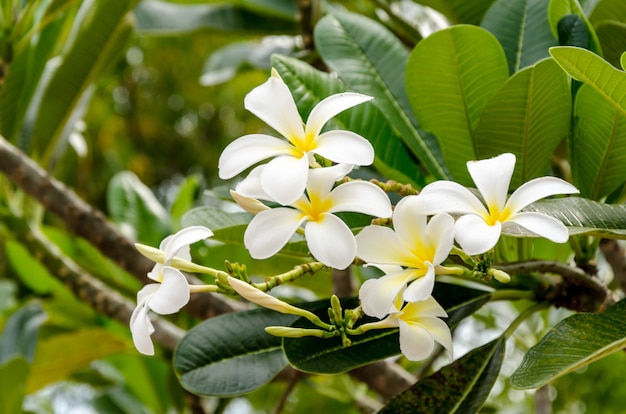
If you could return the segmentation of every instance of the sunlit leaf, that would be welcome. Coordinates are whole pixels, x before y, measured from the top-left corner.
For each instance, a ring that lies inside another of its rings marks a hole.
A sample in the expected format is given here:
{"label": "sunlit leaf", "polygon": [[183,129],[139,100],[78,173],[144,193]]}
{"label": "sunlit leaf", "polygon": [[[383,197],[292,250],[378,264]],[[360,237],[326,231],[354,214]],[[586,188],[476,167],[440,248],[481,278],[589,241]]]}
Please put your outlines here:
{"label": "sunlit leaf", "polygon": [[508,78],[508,68],[503,50],[496,38],[486,30],[475,26],[461,25],[436,32],[419,43],[412,52],[406,69],[406,85],[412,107],[421,127],[437,136],[442,150],[444,159],[454,180],[467,184],[471,182],[466,166],[467,161],[476,159],[476,150],[473,143],[473,135],[484,107]]}
{"label": "sunlit leaf", "polygon": [[551,155],[560,142],[568,135],[571,121],[571,108],[570,85],[567,77],[556,63],[551,59],[545,59],[535,65],[524,69],[514,74],[487,104],[481,116],[474,135],[474,140],[478,159],[489,158],[509,151],[516,155],[517,160],[511,186],[516,188],[523,183],[539,176],[543,176],[549,170]]}
{"label": "sunlit leaf", "polygon": [[549,55],[548,51],[549,47],[558,45],[556,37],[552,34],[547,17],[547,12],[549,0],[526,0],[520,1],[498,0],[491,7],[481,23],[481,27],[491,32],[500,42],[506,55],[510,73],[512,74],[525,67],[530,66]]}
{"label": "sunlit leaf", "polygon": [[533,347],[528,352],[520,365],[511,377],[511,384],[517,388],[524,389],[538,388],[555,379],[622,349],[626,348],[626,300],[622,300],[603,312],[596,314],[582,313],[571,316],[560,322],[553,328]]}
{"label": "sunlit leaf", "polygon": [[407,413],[411,412],[434,413],[477,413],[487,398],[500,371],[505,351],[505,337],[500,337],[484,345],[469,352],[460,359],[444,367],[434,374],[421,380],[406,391],[395,397],[387,403],[379,413]]}
{"label": "sunlit leaf", "polygon": [[412,112],[404,82],[404,74],[409,54],[398,38],[377,22],[356,14],[338,13],[323,17],[315,27],[314,37],[316,46],[327,65],[336,72],[350,90],[374,97],[372,104],[378,108],[393,128],[393,135],[400,136],[411,152],[436,179],[448,178],[449,174],[443,164],[437,140],[430,135],[421,133],[417,122]]}

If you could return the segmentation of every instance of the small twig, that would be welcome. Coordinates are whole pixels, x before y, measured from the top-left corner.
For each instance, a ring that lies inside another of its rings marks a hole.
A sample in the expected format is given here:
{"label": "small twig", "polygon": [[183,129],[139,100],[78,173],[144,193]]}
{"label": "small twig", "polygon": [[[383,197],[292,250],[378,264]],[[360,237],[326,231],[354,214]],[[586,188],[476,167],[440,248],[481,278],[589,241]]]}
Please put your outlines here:
{"label": "small twig", "polygon": [[535,405],[535,414],[552,414],[553,410],[552,409],[552,404],[549,393],[549,389],[550,385],[545,385],[538,389],[535,394],[534,407]]}
{"label": "small twig", "polygon": [[614,278],[619,285],[622,291],[626,293],[626,251],[622,245],[617,240],[611,239],[602,239],[600,242],[599,247],[602,253],[612,270]]}
{"label": "small twig", "polygon": [[287,382],[287,386],[281,395],[279,400],[273,412],[275,414],[280,414],[283,410],[289,396],[294,390],[296,385],[300,379],[307,375],[297,370],[291,370],[289,378]]}

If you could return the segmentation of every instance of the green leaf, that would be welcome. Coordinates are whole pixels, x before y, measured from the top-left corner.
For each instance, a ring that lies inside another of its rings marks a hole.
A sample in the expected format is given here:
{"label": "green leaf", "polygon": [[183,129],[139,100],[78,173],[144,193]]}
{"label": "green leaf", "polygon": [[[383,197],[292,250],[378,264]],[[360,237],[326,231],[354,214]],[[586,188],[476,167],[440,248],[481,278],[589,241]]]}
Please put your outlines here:
{"label": "green leaf", "polygon": [[[351,345],[347,347],[343,346],[340,338],[321,339],[314,337],[292,338],[284,338],[283,347],[290,364],[300,371],[325,374],[335,374],[344,372],[400,353],[397,329],[371,330],[363,335],[349,337],[352,341]],[[451,326],[458,324],[461,320],[474,312],[489,300],[490,293],[454,285],[437,283],[433,295],[446,310],[449,316],[445,321]],[[306,319],[300,318],[292,326],[307,328],[314,327]],[[313,311],[323,319],[327,319],[327,312],[328,304]],[[356,299],[342,300],[343,308],[359,305]],[[364,322],[373,321],[373,318],[364,318]]]}
{"label": "green leaf", "polygon": [[551,0],[548,10],[548,19],[550,23],[550,27],[554,35],[558,36],[558,24],[566,15],[577,15],[585,24],[589,36],[588,41],[589,49],[600,56],[602,55],[602,49],[594,29],[577,0]]}
{"label": "green leaf", "polygon": [[505,337],[500,337],[490,342],[469,352],[465,356],[419,382],[387,403],[379,413],[413,413],[417,412],[428,413],[477,413],[487,398],[500,370],[504,356],[505,348]]}
{"label": "green leaf", "polygon": [[597,200],[602,199],[610,194],[626,181],[626,113],[620,111],[589,85],[582,85],[577,94],[574,111],[574,125],[570,149],[570,156],[573,180],[574,184],[580,189],[582,196]]}
{"label": "green leaf", "polygon": [[129,341],[117,337],[107,330],[98,328],[89,328],[82,330],[53,336],[39,343],[27,385],[27,392],[31,393],[40,389],[47,385],[68,378],[74,371],[87,366],[92,362],[114,353],[129,349],[130,347]]}
{"label": "green leaf", "polygon": [[263,329],[267,326],[283,326],[291,324],[296,317],[282,314],[266,309],[257,309],[249,311],[221,315],[207,320],[190,330],[179,343],[174,352],[173,365],[183,387],[197,395],[226,397],[244,394],[253,390],[268,382],[288,364],[281,348],[281,338],[267,334]]}
{"label": "green leaf", "polygon": [[[541,200],[532,204],[523,211],[539,212],[557,218],[567,226],[570,235],[588,235],[598,237],[603,237],[621,239],[626,239],[626,205],[621,204],[613,205],[600,203],[580,197],[568,197],[564,198]],[[519,235],[529,236],[530,234],[520,231]]]}
{"label": "green leaf", "polygon": [[476,0],[472,1],[462,0],[419,0],[417,2],[438,11],[448,18],[452,24],[457,24],[464,23],[478,25],[494,0]]}
{"label": "green leaf", "polygon": [[596,32],[602,46],[603,54],[604,58],[614,66],[619,69],[624,69],[624,66],[620,64],[620,57],[626,49],[626,22],[605,21],[600,24],[596,28]]}
{"label": "green leaf", "polygon": [[467,184],[472,183],[466,168],[466,161],[476,159],[476,152],[473,142],[473,134],[483,110],[486,105],[508,78],[508,69],[504,53],[496,38],[484,29],[473,26],[462,25],[452,27],[435,33],[420,42],[411,53],[406,72],[406,83],[410,101],[416,116],[422,128],[435,134],[439,140],[446,164],[455,180]]}
{"label": "green leaf", "polygon": [[553,328],[533,347],[528,352],[520,365],[511,377],[511,384],[515,387],[521,389],[538,388],[547,383],[626,347],[626,300],[622,300],[601,313],[593,314],[580,313],[569,317],[560,322]]}
{"label": "green leaf", "polygon": [[121,171],[111,178],[107,191],[107,204],[109,213],[118,224],[125,224],[135,231],[134,238],[139,241],[149,245],[158,246],[163,238],[169,234],[171,226],[169,214],[156,198],[150,189],[144,184],[139,179],[135,174],[129,171]]}
{"label": "green leaf", "polygon": [[33,151],[40,155],[46,148],[48,158],[62,138],[68,134],[75,117],[75,113],[93,81],[117,58],[132,34],[132,24],[125,17],[135,4],[135,0],[121,0],[113,2],[106,0],[94,0],[83,3],[75,18],[60,66],[54,71],[37,110],[32,136]]}
{"label": "green leaf", "polygon": [[562,68],[573,78],[589,85],[606,99],[610,104],[626,115],[626,73],[615,68],[609,63],[597,55],[585,49],[573,47],[553,47],[549,50],[553,57]]}
{"label": "green leaf", "polygon": [[[350,130],[361,135],[370,141],[375,151],[374,167],[387,178],[400,182],[416,184],[422,174],[419,167],[399,136],[393,134],[393,128],[375,105],[368,103],[353,108],[340,114],[334,119],[339,128]],[[292,92],[300,110],[303,114],[308,114],[318,102],[332,94],[343,92],[347,90],[341,81],[333,78],[327,73],[319,71],[298,59],[275,55],[272,59],[272,65],[279,73]]]}
{"label": "green leaf", "polygon": [[550,169],[550,159],[553,152],[562,140],[568,136],[571,119],[571,101],[569,80],[556,63],[548,58],[513,75],[488,103],[481,116],[474,135],[474,140],[478,159],[487,158],[506,152],[514,153],[517,158],[516,166],[511,185],[514,188],[531,179],[544,175]]}
{"label": "green leaf", "polygon": [[183,182],[179,185],[177,194],[170,208],[171,217],[173,222],[179,223],[186,212],[193,208],[195,202],[199,196],[198,194],[200,190],[201,180],[201,176],[198,174],[194,174],[185,178]]}
{"label": "green leaf", "polygon": [[557,26],[559,42],[559,45],[564,46],[574,46],[589,49],[589,32],[584,20],[579,16],[575,14],[569,14],[562,17],[559,21]]}
{"label": "green leaf", "polygon": [[626,0],[600,0],[594,7],[589,19],[597,27],[601,22],[610,20],[619,22],[626,23]]}
{"label": "green leaf", "polygon": [[401,137],[411,152],[422,164],[425,169],[438,179],[450,178],[443,164],[438,143],[431,135],[422,133],[411,110],[404,83],[404,72],[408,58],[408,53],[400,41],[382,25],[363,16],[352,14],[339,13],[323,17],[315,27],[314,39],[321,56],[329,67],[335,71],[350,90],[374,97],[372,104],[378,108],[393,128],[393,134]]}
{"label": "green leaf", "polygon": [[530,66],[549,55],[548,51],[549,47],[558,45],[556,37],[552,34],[547,17],[547,12],[549,0],[523,0],[519,1],[499,0],[494,3],[485,16],[481,24],[483,28],[491,32],[500,42],[504,50],[507,60],[510,74],[512,74],[525,67]]}
{"label": "green leaf", "polygon": [[32,361],[34,357],[39,327],[46,320],[47,316],[39,304],[34,303],[23,306],[11,315],[4,326],[0,340],[0,364],[3,364],[10,359],[17,355],[22,356],[28,361]]}
{"label": "green leaf", "polygon": [[0,414],[13,414],[22,412],[22,404],[25,394],[25,384],[29,374],[29,364],[27,360],[19,356],[16,356],[0,365],[0,390],[2,390],[2,398],[0,398]]}
{"label": "green leaf", "polygon": [[146,34],[167,34],[184,33],[200,29],[207,29],[216,31],[276,34],[296,33],[295,12],[288,12],[285,4],[278,8],[271,9],[255,7],[247,7],[239,2],[226,2],[219,4],[178,4],[155,0],[143,0],[134,10],[138,32]]}

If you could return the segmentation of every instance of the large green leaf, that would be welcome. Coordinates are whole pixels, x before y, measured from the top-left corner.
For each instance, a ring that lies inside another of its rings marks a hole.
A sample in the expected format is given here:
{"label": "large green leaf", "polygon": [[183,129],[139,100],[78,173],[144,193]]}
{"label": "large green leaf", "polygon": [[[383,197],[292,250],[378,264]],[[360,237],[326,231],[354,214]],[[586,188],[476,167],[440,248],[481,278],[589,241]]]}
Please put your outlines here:
{"label": "large green leaf", "polygon": [[295,3],[286,1],[274,1],[277,7],[255,7],[251,4],[247,6],[242,2],[228,2],[208,4],[179,4],[156,0],[143,0],[134,10],[135,17],[137,22],[137,29],[140,33],[153,34],[164,34],[183,33],[195,30],[202,29],[256,33],[295,33],[297,29],[295,22]]}
{"label": "large green leaf", "polygon": [[[567,226],[569,231],[570,235],[580,235],[584,234],[599,237],[622,239],[626,239],[626,204],[613,205],[600,203],[580,197],[568,197],[563,198],[543,200],[533,203],[523,211],[530,211],[539,212],[557,218]],[[521,230],[519,234],[528,236],[529,234]]]}
{"label": "large green leaf", "polygon": [[589,85],[603,96],[610,104],[626,115],[626,73],[615,68],[609,63],[597,55],[585,49],[573,47],[553,47],[549,50],[553,57],[562,68],[573,78]]}
{"label": "large green leaf", "polygon": [[[313,337],[293,338],[284,338],[283,347],[290,364],[301,371],[317,373],[332,374],[344,372],[363,365],[396,355],[400,352],[398,334],[398,329],[387,329],[383,330],[374,330],[358,336],[351,337],[352,342],[350,346],[344,347],[340,338],[321,339]],[[437,283],[432,294],[446,310],[449,316],[445,322],[451,326],[458,324],[461,320],[474,312],[490,299],[490,293],[454,285]],[[291,326],[311,328],[311,324],[306,319],[300,319]],[[322,318],[327,318],[327,306],[319,308],[316,312]],[[344,307],[355,306],[359,303],[355,300],[346,300],[341,302]],[[371,321],[371,317],[364,320]]]}
{"label": "large green leaf", "polygon": [[484,403],[499,373],[505,353],[505,337],[500,337],[484,345],[471,351],[460,359],[444,367],[433,375],[423,379],[406,391],[395,397],[387,403],[379,413],[477,413]]}
{"label": "large green leaf", "polygon": [[41,99],[33,129],[32,139],[33,151],[39,154],[46,150],[48,158],[60,139],[69,133],[73,119],[74,112],[80,107],[81,100],[96,77],[104,71],[120,54],[132,33],[132,26],[129,20],[125,17],[137,0],[121,0],[113,2],[106,0],[94,0],[83,3],[75,19],[60,65],[55,71]]}
{"label": "large green leaf", "polygon": [[599,24],[596,29],[596,32],[602,47],[604,58],[614,66],[619,69],[619,68],[624,69],[620,64],[620,57],[626,49],[626,22],[605,21]]}
{"label": "large green leaf", "polygon": [[375,97],[372,102],[381,112],[393,128],[393,135],[400,136],[411,152],[436,179],[448,178],[449,175],[443,164],[438,143],[431,135],[421,133],[410,106],[404,83],[404,72],[408,58],[408,53],[400,41],[384,27],[378,23],[360,15],[339,13],[332,15],[328,15],[321,19],[315,28],[314,36],[316,45],[322,57],[329,67],[336,71],[350,90]]}
{"label": "large green leaf", "polygon": [[[405,183],[417,183],[421,173],[418,166],[399,136],[394,133],[393,129],[386,119],[375,105],[369,103],[352,108],[335,118],[340,128],[344,128],[357,133],[368,139],[373,145],[375,152],[374,167],[387,178]],[[275,55],[272,59],[272,66],[277,70],[292,92],[300,110],[305,114],[309,113],[318,102],[330,95],[346,91],[345,87],[342,82],[298,59]]]}
{"label": "large green leaf", "polygon": [[575,122],[571,141],[570,152],[571,165],[574,184],[580,189],[582,196],[597,200],[606,197],[626,181],[626,113],[620,111],[589,85],[583,85],[577,92],[574,113]]}
{"label": "large green leaf", "polygon": [[25,394],[25,385],[29,372],[30,367],[28,361],[24,358],[20,356],[14,356],[14,357],[0,364],[0,388],[2,396],[0,399],[0,414],[13,414],[22,412],[22,405]]}
{"label": "large green leaf", "polygon": [[462,23],[478,25],[488,9],[495,0],[477,0],[473,1],[461,0],[419,0],[418,3],[419,3],[432,8],[438,11],[448,18],[453,24],[458,24]]}
{"label": "large green leaf", "polygon": [[626,0],[600,0],[593,9],[589,19],[595,26],[599,25],[601,22],[611,20],[623,23],[626,23]]}
{"label": "large green leaf", "polygon": [[599,55],[602,55],[602,49],[594,29],[577,0],[550,0],[550,3],[548,11],[548,18],[553,34],[557,36],[558,30],[558,24],[566,15],[576,15],[583,21],[587,29],[588,35],[588,43],[590,50]]}
{"label": "large green leaf", "polygon": [[626,348],[626,300],[622,300],[601,313],[595,314],[588,314],[582,313],[571,316],[560,322],[553,328],[533,347],[528,352],[520,365],[511,377],[511,383],[514,387],[522,389],[538,388],[555,379],[622,349]]}
{"label": "large green leaf", "polygon": [[512,74],[525,67],[530,66],[542,59],[549,56],[548,48],[558,45],[556,37],[552,34],[547,17],[547,12],[549,0],[523,0],[519,1],[499,0],[494,3],[485,16],[481,24],[483,28],[491,32],[500,42],[506,55],[510,73]]}
{"label": "large green leaf", "polygon": [[410,101],[416,116],[422,128],[435,134],[439,141],[446,164],[455,180],[468,185],[471,181],[465,165],[468,160],[476,159],[476,152],[473,142],[473,134],[483,110],[487,103],[508,78],[508,68],[503,50],[496,38],[487,31],[475,26],[462,25],[452,27],[435,33],[420,42],[412,52],[407,66],[406,83]]}
{"label": "large green leaf", "polygon": [[488,103],[481,116],[474,135],[474,140],[478,159],[486,158],[507,152],[513,153],[518,157],[511,185],[515,188],[533,178],[544,175],[549,169],[551,155],[560,142],[568,135],[571,117],[571,101],[569,80],[560,68],[553,60],[548,58],[513,75]]}
{"label": "large green leaf", "polygon": [[173,360],[174,367],[183,387],[195,394],[209,396],[234,396],[252,391],[270,380],[288,364],[281,348],[281,338],[267,334],[263,329],[267,326],[286,326],[292,323],[296,317],[282,314],[266,309],[256,309],[249,311],[221,315],[207,320],[190,330],[181,340],[175,350]]}

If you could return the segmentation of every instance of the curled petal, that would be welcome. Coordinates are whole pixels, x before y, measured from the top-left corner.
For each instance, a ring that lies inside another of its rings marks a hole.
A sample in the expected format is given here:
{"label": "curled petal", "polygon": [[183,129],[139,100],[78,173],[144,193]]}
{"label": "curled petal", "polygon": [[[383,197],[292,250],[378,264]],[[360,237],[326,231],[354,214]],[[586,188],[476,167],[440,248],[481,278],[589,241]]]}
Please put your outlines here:
{"label": "curled petal", "polygon": [[430,259],[435,266],[441,264],[448,256],[453,246],[455,229],[455,223],[453,218],[446,213],[439,213],[430,219],[427,227],[427,231],[425,235],[428,241],[428,246],[432,249],[434,249],[434,255]]}
{"label": "curled petal", "polygon": [[[189,249],[189,245],[212,236],[213,232],[209,229],[203,226],[190,226],[180,230],[170,238],[168,236],[168,242],[164,248],[165,256],[165,264],[175,256],[186,260],[190,260]],[[183,251],[184,247],[188,248]]]}
{"label": "curled petal", "polygon": [[396,273],[385,275],[377,279],[370,279],[364,282],[359,291],[359,297],[363,312],[368,315],[377,317],[381,319],[390,313],[397,311],[394,304],[398,296],[406,286],[413,276],[415,270],[409,269]]}
{"label": "curled petal", "polygon": [[475,215],[466,215],[461,217],[456,221],[455,230],[455,239],[466,253],[470,255],[475,255],[484,253],[493,248],[499,239],[501,232],[501,223],[499,222],[490,227],[482,218]]}
{"label": "curled petal", "polygon": [[422,263],[412,252],[407,249],[392,229],[386,227],[373,225],[365,227],[356,237],[357,245],[357,256],[367,262],[372,264],[395,265],[400,265],[412,267],[421,267]]}
{"label": "curled petal", "polygon": [[507,198],[509,185],[513,174],[516,161],[515,155],[507,152],[496,157],[477,161],[471,161],[467,163],[468,170],[474,182],[488,205],[497,207],[499,211],[503,210]]}
{"label": "curled petal", "polygon": [[130,323],[130,328],[133,341],[136,349],[141,353],[145,355],[154,355],[154,346],[151,340],[150,335],[154,332],[154,328],[148,316],[148,308],[143,304],[139,304],[134,310],[131,316]]}
{"label": "curled petal", "polygon": [[331,118],[345,110],[370,100],[373,99],[372,97],[352,92],[346,92],[329,96],[318,103],[312,110],[307,120],[306,127],[306,136],[317,136],[323,127]]}
{"label": "curled petal", "polygon": [[392,213],[391,203],[386,193],[374,184],[362,181],[351,181],[353,182],[344,183],[336,187],[331,193],[329,197],[332,201],[332,206],[328,212],[339,212],[344,211],[357,212],[370,215],[377,217],[390,217]]}
{"label": "curled petal", "polygon": [[340,164],[329,167],[309,169],[308,178],[306,187],[309,195],[315,195],[321,199],[326,198],[331,191],[335,183],[345,177],[352,169],[354,165],[348,164]]}
{"label": "curled petal", "polygon": [[263,190],[261,183],[261,176],[266,165],[262,164],[252,169],[246,177],[237,184],[235,191],[242,196],[255,199],[272,201],[271,197]]}
{"label": "curled petal", "polygon": [[528,212],[515,214],[503,227],[503,231],[507,228],[507,223],[514,223],[540,236],[557,243],[565,243],[569,238],[569,233],[564,224],[557,219],[540,213]]}
{"label": "curled petal", "polygon": [[316,259],[326,265],[338,269],[345,269],[353,262],[356,255],[357,247],[355,238],[348,226],[339,218],[326,212],[320,220],[307,222],[305,226],[305,234],[308,246],[312,254]]}
{"label": "curled petal", "polygon": [[520,186],[510,197],[507,203],[507,207],[513,212],[519,211],[530,204],[545,197],[558,194],[574,194],[579,193],[578,189],[571,184],[557,177],[541,177],[529,181]]}
{"label": "curled petal", "polygon": [[147,304],[153,311],[159,314],[164,315],[175,313],[188,303],[190,297],[189,286],[187,281],[183,274],[177,269],[167,266],[163,266],[163,279],[160,287],[148,300]]}
{"label": "curled petal", "polygon": [[426,186],[419,194],[423,199],[426,214],[432,215],[439,212],[458,213],[472,213],[486,216],[489,214],[487,210],[480,200],[470,191],[465,187],[457,183],[450,181],[436,181]]}
{"label": "curled petal", "polygon": [[272,200],[284,205],[290,205],[300,197],[304,192],[308,175],[308,161],[306,156],[298,158],[291,156],[279,156],[270,161],[265,167],[261,174],[261,184],[264,191],[269,195]]}
{"label": "curled petal", "polygon": [[244,100],[244,107],[277,131],[282,135],[291,141],[294,138],[300,140],[304,138],[304,130],[301,119],[290,91],[286,84],[278,77],[272,76],[263,84],[255,88],[247,94]]}
{"label": "curled petal", "polygon": [[316,140],[317,145],[314,152],[328,159],[337,163],[346,163],[364,166],[373,164],[374,158],[374,149],[370,142],[361,136],[353,132],[344,130],[332,130],[319,135]]}
{"label": "curled petal", "polygon": [[432,352],[434,348],[434,340],[432,334],[421,324],[410,321],[408,322],[401,320],[399,322],[399,334],[400,348],[403,355],[408,359],[412,361],[419,361],[428,357]]}
{"label": "curled petal", "polygon": [[297,210],[289,208],[274,208],[274,209],[263,211],[256,215],[249,224],[244,235],[244,243],[253,258],[260,259],[264,259],[273,256],[286,244],[305,218],[301,212]]}
{"label": "curled petal", "polygon": [[231,196],[236,203],[244,210],[249,213],[255,215],[262,211],[270,209],[266,205],[259,201],[255,199],[243,196],[234,190],[230,190]]}
{"label": "curled petal", "polygon": [[286,141],[272,136],[261,134],[251,134],[239,138],[230,143],[224,150],[220,156],[218,163],[219,177],[223,179],[228,179],[233,177],[254,164],[265,159],[275,156],[293,154],[293,146]]}
{"label": "curled petal", "polygon": [[[409,284],[409,285],[403,294],[403,299],[408,302],[423,301],[430,297],[432,294],[435,282],[435,273],[434,266],[430,263],[426,263],[428,267],[427,272],[423,276],[419,277]],[[418,276],[418,272],[415,272],[414,276]]]}
{"label": "curled petal", "polygon": [[433,338],[445,348],[449,353],[451,360],[453,351],[452,344],[452,340],[451,333],[450,329],[445,322],[440,319],[433,317],[429,317],[425,316],[420,319],[419,323],[431,334]]}

